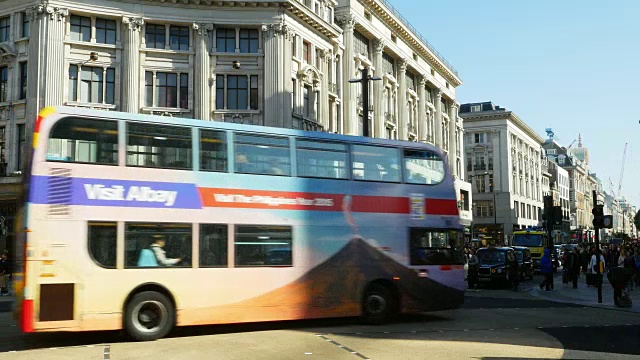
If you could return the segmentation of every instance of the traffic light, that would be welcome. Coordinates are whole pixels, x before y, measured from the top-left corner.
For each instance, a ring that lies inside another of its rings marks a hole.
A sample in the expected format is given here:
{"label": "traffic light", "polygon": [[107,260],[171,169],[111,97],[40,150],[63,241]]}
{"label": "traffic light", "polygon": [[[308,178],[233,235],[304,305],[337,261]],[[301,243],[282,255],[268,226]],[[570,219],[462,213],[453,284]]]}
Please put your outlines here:
{"label": "traffic light", "polygon": [[592,224],[593,224],[594,228],[604,228],[604,205],[595,205],[592,210],[592,213],[594,217]]}
{"label": "traffic light", "polygon": [[602,228],[606,228],[610,229],[613,228],[613,215],[604,215],[603,218]]}
{"label": "traffic light", "polygon": [[562,207],[560,206],[553,206],[552,215],[553,220],[552,220],[554,225],[562,225],[563,216]]}

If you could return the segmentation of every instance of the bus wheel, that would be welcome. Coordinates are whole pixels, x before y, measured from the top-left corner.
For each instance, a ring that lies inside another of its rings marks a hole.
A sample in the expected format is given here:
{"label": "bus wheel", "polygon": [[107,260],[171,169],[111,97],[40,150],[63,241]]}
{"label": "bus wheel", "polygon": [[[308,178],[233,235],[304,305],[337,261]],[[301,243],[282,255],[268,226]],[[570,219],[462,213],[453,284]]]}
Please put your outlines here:
{"label": "bus wheel", "polygon": [[144,291],[133,296],[126,306],[125,317],[125,330],[132,338],[138,341],[150,341],[165,337],[175,324],[175,310],[171,301],[164,295],[160,293],[152,291]]}
{"label": "bus wheel", "polygon": [[366,323],[373,324],[380,324],[387,323],[393,319],[397,314],[397,301],[391,290],[388,287],[381,284],[372,284],[365,293],[363,300],[363,316]]}

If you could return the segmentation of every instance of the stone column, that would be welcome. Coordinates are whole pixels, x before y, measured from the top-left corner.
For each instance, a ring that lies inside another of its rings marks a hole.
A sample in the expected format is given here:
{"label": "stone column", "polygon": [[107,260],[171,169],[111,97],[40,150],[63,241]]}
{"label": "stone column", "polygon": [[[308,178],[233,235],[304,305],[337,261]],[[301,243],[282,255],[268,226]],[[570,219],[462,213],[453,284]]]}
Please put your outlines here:
{"label": "stone column", "polygon": [[434,122],[434,133],[435,138],[434,140],[437,147],[443,148],[443,141],[442,134],[443,136],[442,111],[442,107],[441,100],[443,92],[438,89],[434,100],[435,102],[436,112]]}
{"label": "stone column", "polygon": [[407,96],[406,79],[407,59],[402,59],[398,61],[398,83],[399,87],[398,92],[398,102],[397,106],[398,110],[397,114],[398,116],[397,122],[398,128],[398,140],[408,140],[408,121]]}
{"label": "stone column", "polygon": [[123,61],[121,69],[122,75],[121,110],[125,112],[138,113],[140,108],[139,100],[140,96],[139,92],[140,86],[140,56],[139,52],[140,46],[140,31],[145,21],[141,18],[124,16],[122,20],[123,25],[125,25],[123,35]]}
{"label": "stone column", "polygon": [[418,142],[427,142],[427,129],[428,127],[426,114],[427,108],[427,103],[426,94],[425,88],[427,80],[425,75],[422,75],[419,80],[418,95],[419,99],[418,108]]}
{"label": "stone column", "polygon": [[194,118],[209,121],[211,118],[211,107],[210,105],[211,97],[210,90],[211,92],[210,81],[211,77],[210,70],[210,55],[208,49],[209,32],[213,29],[213,25],[209,23],[193,23],[192,26],[194,32],[195,42],[195,63],[193,75],[193,94]]}
{"label": "stone column", "polygon": [[451,172],[454,177],[458,177],[457,168],[457,153],[459,149],[459,145],[456,140],[457,124],[457,105],[453,100],[450,107],[449,120],[449,157],[451,168]]}
{"label": "stone column", "polygon": [[[42,107],[49,106],[61,105],[64,99],[65,69],[64,43],[65,31],[65,22],[68,15],[68,9],[50,5],[46,0],[40,4],[32,7],[28,11],[31,16],[31,34],[29,44],[29,58],[33,60],[29,62],[29,75],[33,74],[32,79],[36,79],[37,83],[32,89],[35,93],[28,98],[37,98],[36,112]],[[51,81],[43,81],[47,78]]]}
{"label": "stone column", "polygon": [[296,35],[283,21],[273,24],[263,25],[262,30],[263,34],[265,59],[264,60],[264,117],[263,124],[271,126],[291,128],[292,124],[291,121],[292,117],[291,90],[292,92],[291,77],[291,45],[292,37]]}
{"label": "stone column", "polygon": [[[373,136],[379,138],[385,138],[385,132],[384,108],[383,99],[383,92],[384,86],[383,81],[379,80],[380,81],[373,81],[373,105],[374,109],[373,118]],[[375,69],[375,73],[373,74],[382,78],[383,73],[382,66],[382,56],[385,45],[383,39],[378,39],[373,41],[374,50],[373,55],[373,65]]]}
{"label": "stone column", "polygon": [[331,50],[320,50],[321,63],[319,70],[322,74],[320,87],[319,116],[317,120],[323,127],[324,131],[329,131],[331,126],[329,116],[329,82],[332,80],[328,78],[329,71],[329,67],[332,63],[332,54]]}
{"label": "stone column", "polygon": [[348,81],[355,77],[356,73],[354,63],[354,52],[353,43],[356,20],[352,14],[348,14],[340,17],[336,20],[343,29],[343,42],[345,47],[342,58],[343,64],[342,92],[343,96],[343,114],[344,130],[347,135],[359,135],[359,122],[356,110],[357,108],[357,88],[358,84],[352,84]]}

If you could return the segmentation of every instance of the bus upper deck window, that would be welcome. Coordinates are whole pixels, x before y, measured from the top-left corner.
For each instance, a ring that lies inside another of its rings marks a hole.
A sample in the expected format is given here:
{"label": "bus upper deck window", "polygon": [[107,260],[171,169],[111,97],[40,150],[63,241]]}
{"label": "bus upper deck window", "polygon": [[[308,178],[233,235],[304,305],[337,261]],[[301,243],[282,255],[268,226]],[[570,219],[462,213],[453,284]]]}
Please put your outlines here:
{"label": "bus upper deck window", "polygon": [[444,178],[445,174],[444,163],[442,159],[434,152],[426,150],[404,150],[405,180],[407,183],[418,184],[428,184],[432,185],[440,183]]}
{"label": "bus upper deck window", "polygon": [[118,133],[116,121],[98,120],[72,117],[74,118],[65,118],[56,123],[50,133],[47,148],[47,161],[54,161],[75,162],[105,164],[117,164],[118,160]]}

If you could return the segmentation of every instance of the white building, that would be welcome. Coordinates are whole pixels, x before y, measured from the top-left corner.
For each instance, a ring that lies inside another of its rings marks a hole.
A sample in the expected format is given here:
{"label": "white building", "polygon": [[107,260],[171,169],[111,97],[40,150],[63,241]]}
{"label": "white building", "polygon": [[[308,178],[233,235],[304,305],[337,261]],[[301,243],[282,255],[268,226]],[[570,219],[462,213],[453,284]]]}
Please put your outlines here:
{"label": "white building", "polygon": [[[25,134],[31,130],[38,109],[51,104],[130,112],[335,132],[354,135],[362,134],[363,104],[359,85],[348,83],[366,67],[383,80],[371,83],[369,120],[372,136],[433,143],[447,152],[463,207],[470,204],[470,184],[462,181],[462,122],[458,115],[456,88],[462,83],[455,69],[384,0],[291,0],[215,1],[115,0],[51,1],[0,0],[0,144],[2,157],[0,187],[0,209],[7,217],[15,205],[19,177],[5,177],[17,171],[26,151]],[[469,207],[460,212],[464,222],[471,223]]]}
{"label": "white building", "polygon": [[496,239],[497,243],[508,241],[514,230],[538,225],[543,206],[542,189],[541,150],[542,138],[514,113],[489,102],[462,104],[460,115],[464,120],[465,134],[465,151],[467,158],[466,168],[468,178],[472,179],[474,210],[474,230]]}

